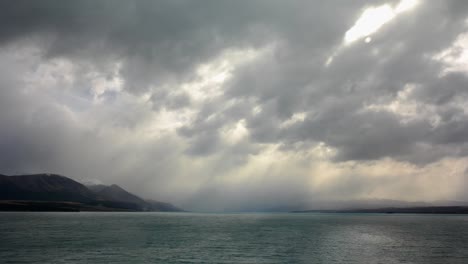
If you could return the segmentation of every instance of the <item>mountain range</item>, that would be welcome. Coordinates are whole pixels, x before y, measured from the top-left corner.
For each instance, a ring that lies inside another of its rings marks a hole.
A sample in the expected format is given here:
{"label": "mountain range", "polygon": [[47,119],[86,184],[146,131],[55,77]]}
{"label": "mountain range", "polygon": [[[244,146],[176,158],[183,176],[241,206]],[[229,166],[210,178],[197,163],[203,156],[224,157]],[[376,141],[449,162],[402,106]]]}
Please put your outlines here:
{"label": "mountain range", "polygon": [[0,174],[0,211],[98,211],[164,211],[169,212],[184,211],[169,203],[143,199],[114,184],[109,186],[105,185],[92,185],[86,186],[78,182],[64,176],[55,174],[44,174],[22,175],[8,176]]}

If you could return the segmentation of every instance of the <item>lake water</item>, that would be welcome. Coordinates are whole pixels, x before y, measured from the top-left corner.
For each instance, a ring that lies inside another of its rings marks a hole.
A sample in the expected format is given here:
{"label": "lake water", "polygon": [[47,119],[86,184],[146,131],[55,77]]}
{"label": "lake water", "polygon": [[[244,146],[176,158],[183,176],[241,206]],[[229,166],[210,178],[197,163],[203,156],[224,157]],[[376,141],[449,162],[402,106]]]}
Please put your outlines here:
{"label": "lake water", "polygon": [[327,214],[205,214],[180,213],[0,213],[0,263],[221,263],[383,263],[387,264],[398,263],[468,263],[468,216],[429,215]]}

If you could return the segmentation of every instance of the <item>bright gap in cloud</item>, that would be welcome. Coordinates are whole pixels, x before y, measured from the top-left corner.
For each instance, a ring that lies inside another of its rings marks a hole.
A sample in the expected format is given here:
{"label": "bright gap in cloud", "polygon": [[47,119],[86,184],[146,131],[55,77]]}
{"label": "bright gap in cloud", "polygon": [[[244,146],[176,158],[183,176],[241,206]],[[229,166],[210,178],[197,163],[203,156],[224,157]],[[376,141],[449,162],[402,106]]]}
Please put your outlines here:
{"label": "bright gap in cloud", "polygon": [[460,34],[453,44],[448,48],[433,56],[433,59],[440,62],[444,64],[445,67],[442,72],[441,75],[451,72],[468,72],[468,33]]}
{"label": "bright gap in cloud", "polygon": [[197,68],[195,73],[197,77],[196,80],[182,85],[182,89],[186,91],[195,102],[201,102],[207,99],[213,98],[222,94],[222,85],[232,77],[233,71],[237,68],[254,60],[273,48],[269,46],[259,49],[255,49],[251,48],[247,49],[230,49],[225,51],[218,57],[213,60],[200,65]]}
{"label": "bright gap in cloud", "polygon": [[224,139],[230,144],[236,144],[248,135],[248,131],[246,127],[246,123],[245,119],[241,119],[236,123],[228,128],[223,130],[222,133]]}
{"label": "bright gap in cloud", "polygon": [[289,119],[280,124],[280,127],[283,128],[289,127],[297,123],[302,122],[304,121],[307,115],[307,113],[303,112],[297,112],[299,113],[294,113]]}
{"label": "bright gap in cloud", "polygon": [[391,113],[399,117],[402,124],[406,124],[414,121],[421,120],[426,120],[434,127],[438,126],[440,122],[440,117],[437,112],[434,106],[422,103],[415,100],[411,97],[413,91],[417,88],[417,84],[406,84],[404,88],[398,92],[396,97],[391,100],[387,101],[379,102],[374,102],[365,106],[363,110],[366,111],[382,112],[386,112]]}
{"label": "bright gap in cloud", "polygon": [[367,43],[371,41],[370,35],[378,31],[382,26],[395,18],[399,14],[408,11],[412,9],[418,4],[418,0],[401,0],[397,6],[393,8],[391,5],[387,4],[377,7],[373,7],[366,9],[355,23],[345,34],[344,40],[345,44],[349,44],[364,37]]}
{"label": "bright gap in cloud", "polygon": [[111,67],[112,67],[109,72],[105,73],[97,71],[94,71],[87,74],[86,77],[89,78],[92,85],[91,92],[93,94],[93,98],[95,102],[103,101],[103,95],[107,92],[121,92],[123,89],[124,79],[120,76],[120,72],[122,67],[122,62],[115,62]]}

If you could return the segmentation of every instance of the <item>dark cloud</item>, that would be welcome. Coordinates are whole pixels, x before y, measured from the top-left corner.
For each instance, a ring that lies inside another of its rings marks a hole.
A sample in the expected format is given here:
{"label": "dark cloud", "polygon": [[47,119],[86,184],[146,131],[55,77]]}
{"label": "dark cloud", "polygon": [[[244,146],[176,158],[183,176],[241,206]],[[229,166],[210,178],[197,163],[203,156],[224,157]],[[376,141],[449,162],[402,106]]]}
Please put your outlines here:
{"label": "dark cloud", "polygon": [[[423,153],[413,152],[421,142],[434,146],[434,151],[442,138],[466,142],[462,135],[467,131],[463,124],[467,118],[462,109],[459,118],[453,124],[441,123],[433,128],[429,120],[413,120],[406,123],[401,122],[402,117],[391,112],[363,112],[365,106],[386,98],[395,99],[407,84],[414,84],[417,88],[410,96],[416,103],[435,108],[433,116],[446,115],[445,110],[439,104],[452,104],[454,100],[466,97],[467,88],[466,73],[452,73],[444,76],[440,76],[444,68],[443,64],[431,58],[454,42],[457,37],[466,30],[466,15],[453,14],[453,5],[462,5],[455,2],[437,3],[436,6],[423,4],[409,16],[403,15],[372,36],[373,40],[370,44],[359,43],[340,49],[329,67],[322,66],[327,58],[340,43],[327,43],[333,48],[317,54],[315,45],[303,46],[298,51],[295,43],[282,45],[278,53],[284,55],[270,57],[259,63],[241,69],[230,90],[237,96],[255,96],[265,109],[260,115],[249,117],[249,127],[254,138],[261,142],[272,142],[283,141],[291,143],[307,140],[325,142],[339,150],[338,160],[371,160],[386,157],[407,158],[410,153],[416,156]],[[308,112],[306,121],[283,130],[277,124],[290,118],[294,112]],[[453,148],[453,154],[459,153],[459,148]],[[433,17],[432,21],[427,21],[424,17]]]}
{"label": "dark cloud", "polygon": [[2,13],[0,35],[4,44],[16,39],[30,37],[45,38],[46,46],[45,55],[49,57],[66,56],[83,59],[89,59],[98,64],[100,60],[118,59],[123,62],[121,73],[125,78],[127,88],[136,91],[146,90],[149,85],[158,85],[174,79],[188,77],[195,66],[215,56],[225,48],[247,45],[257,45],[265,41],[261,29],[256,30],[257,23],[256,19],[259,3],[244,5],[232,2],[211,1],[204,4],[186,1],[83,1],[72,3],[57,1],[34,2],[30,1],[19,1],[15,3],[2,3]]}
{"label": "dark cloud", "polygon": [[[208,200],[213,199],[212,209],[242,208],[251,199],[257,200],[256,208],[328,196],[354,197],[380,190],[381,195],[397,195],[418,184],[391,174],[381,174],[381,180],[368,175],[384,169],[389,159],[407,169],[401,173],[422,175],[419,170],[432,168],[431,173],[439,173],[438,166],[450,166],[443,162],[461,163],[468,155],[467,67],[452,67],[453,58],[461,58],[468,46],[452,48],[467,31],[468,5],[463,1],[420,2],[414,9],[397,15],[371,36],[368,44],[362,39],[346,44],[343,38],[366,8],[387,4],[394,8],[400,1],[276,1],[258,0],[246,2],[232,1],[24,1],[0,2],[0,173],[52,171],[78,178],[92,178],[123,184],[152,198],[168,198],[190,207],[209,209]],[[402,183],[388,194],[380,187],[394,180]],[[351,164],[363,170],[344,173],[343,164]],[[330,175],[330,186],[318,185],[323,174]],[[450,59],[441,58],[443,52],[451,48]]]}

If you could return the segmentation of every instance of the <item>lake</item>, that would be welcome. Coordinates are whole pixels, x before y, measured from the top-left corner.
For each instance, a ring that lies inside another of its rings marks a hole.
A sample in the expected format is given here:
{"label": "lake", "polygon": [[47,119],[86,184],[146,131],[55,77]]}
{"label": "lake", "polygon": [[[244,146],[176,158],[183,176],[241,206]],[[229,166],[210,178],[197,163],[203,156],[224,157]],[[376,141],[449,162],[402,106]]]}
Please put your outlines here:
{"label": "lake", "polygon": [[232,214],[158,213],[93,213],[89,212],[73,213],[4,213],[0,214],[0,263],[360,263],[425,263],[468,263],[468,216],[456,215],[345,214],[323,214],[319,213],[301,214],[270,214],[266,213]]}

